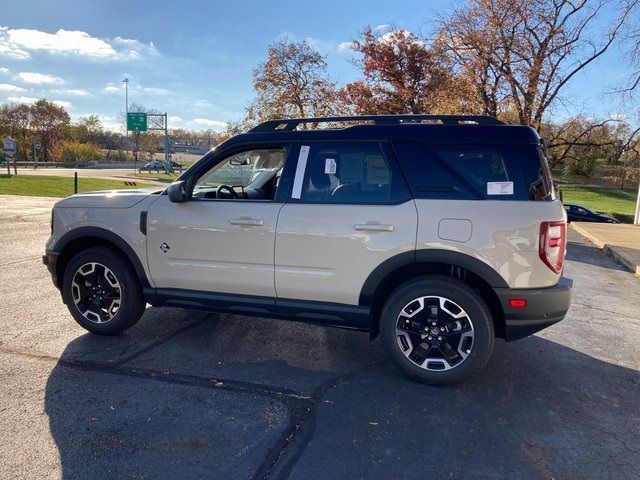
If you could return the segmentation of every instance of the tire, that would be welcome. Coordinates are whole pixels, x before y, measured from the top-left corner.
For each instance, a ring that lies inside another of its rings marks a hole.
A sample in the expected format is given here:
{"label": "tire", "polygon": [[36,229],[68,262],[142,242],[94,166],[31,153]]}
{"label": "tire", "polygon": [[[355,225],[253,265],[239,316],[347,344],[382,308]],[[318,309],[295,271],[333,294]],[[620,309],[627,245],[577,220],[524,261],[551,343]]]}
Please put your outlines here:
{"label": "tire", "polygon": [[116,335],[133,326],[141,317],[145,309],[146,303],[143,298],[141,285],[130,263],[114,250],[103,247],[93,247],[82,251],[75,255],[68,264],[64,272],[62,293],[64,301],[76,322],[92,333],[103,335]]}
{"label": "tire", "polygon": [[387,299],[381,313],[380,322],[380,334],[385,350],[398,368],[406,375],[422,383],[443,385],[460,381],[480,371],[491,356],[494,342],[494,326],[491,314],[484,300],[467,284],[451,277],[432,275],[414,279],[398,287]]}

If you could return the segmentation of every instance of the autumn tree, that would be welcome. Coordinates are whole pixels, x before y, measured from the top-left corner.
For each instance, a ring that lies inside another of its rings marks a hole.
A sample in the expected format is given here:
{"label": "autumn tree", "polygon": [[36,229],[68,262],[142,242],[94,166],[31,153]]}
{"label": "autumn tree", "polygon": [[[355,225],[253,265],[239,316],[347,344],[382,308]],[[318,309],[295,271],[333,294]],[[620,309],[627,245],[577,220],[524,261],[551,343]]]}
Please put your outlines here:
{"label": "autumn tree", "polygon": [[76,127],[76,133],[80,142],[87,143],[98,144],[100,141],[104,130],[102,124],[98,115],[88,115],[90,116],[81,117]]}
{"label": "autumn tree", "polygon": [[361,70],[363,78],[345,85],[340,92],[340,97],[356,114],[463,113],[469,109],[466,105],[467,96],[462,90],[467,87],[462,85],[454,74],[447,56],[437,44],[429,45],[427,41],[406,30],[400,29],[390,29],[386,32],[374,31],[369,25],[352,44],[352,49],[360,56],[353,63]]}
{"label": "autumn tree", "polygon": [[[622,93],[625,100],[629,99],[636,100],[640,92],[640,0],[633,4],[634,9],[631,16],[634,20],[628,24],[622,42],[622,46],[626,47],[627,53],[625,57],[630,68],[630,73],[625,83],[617,89],[618,93]],[[635,115],[639,114],[637,103],[634,100],[632,110]]]}
{"label": "autumn tree", "polygon": [[335,107],[335,83],[328,77],[326,58],[310,46],[306,41],[296,42],[283,39],[271,44],[267,52],[267,60],[256,67],[253,72],[253,87],[257,95],[250,112],[261,120],[280,117],[298,117],[330,115]]}
{"label": "autumn tree", "polygon": [[52,161],[51,152],[56,143],[62,140],[68,132],[67,129],[70,124],[70,119],[69,115],[64,108],[53,103],[45,99],[40,99],[30,107],[31,115],[30,127],[36,138],[41,142],[42,155],[39,159],[47,162]]}
{"label": "autumn tree", "polygon": [[[623,5],[610,0],[589,1],[584,0],[468,0],[440,21],[440,37],[447,50],[454,58],[460,71],[468,77],[475,88],[477,97],[482,103],[484,113],[494,115],[509,107],[517,112],[519,122],[539,129],[545,114],[558,98],[572,78],[600,57],[613,45],[637,0],[627,0]],[[602,38],[596,39],[590,36],[591,27],[598,21],[601,11],[620,6],[616,19]]]}
{"label": "autumn tree", "polygon": [[31,133],[30,129],[31,119],[31,110],[30,106],[25,104],[9,105],[5,104],[0,107],[0,134],[4,137],[8,135],[15,139],[17,144],[17,159],[22,160],[29,160],[31,151]]}
{"label": "autumn tree", "polygon": [[246,107],[243,120],[228,122],[225,130],[219,136],[219,141],[223,141],[232,136],[245,131],[263,121],[280,118],[328,116],[336,113],[338,101],[335,82],[328,76],[326,58],[314,49],[305,41],[298,42],[282,39],[271,44],[268,49],[266,61],[256,66],[253,71],[253,87],[255,94],[254,100]]}

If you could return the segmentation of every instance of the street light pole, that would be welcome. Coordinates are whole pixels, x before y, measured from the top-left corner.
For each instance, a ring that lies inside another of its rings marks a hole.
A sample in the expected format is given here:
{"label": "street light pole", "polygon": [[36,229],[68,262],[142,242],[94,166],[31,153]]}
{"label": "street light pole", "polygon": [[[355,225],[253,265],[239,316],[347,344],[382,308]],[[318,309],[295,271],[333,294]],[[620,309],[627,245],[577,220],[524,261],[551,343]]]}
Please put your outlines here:
{"label": "street light pole", "polygon": [[636,203],[636,207],[634,219],[634,225],[640,225],[640,184],[639,182],[638,190],[638,194]]}
{"label": "street light pole", "polygon": [[128,131],[126,125],[127,125],[128,109],[128,87],[129,79],[125,77],[123,81],[125,85],[125,134],[127,138],[128,136]]}
{"label": "street light pole", "polygon": [[125,113],[128,114],[128,86],[129,80],[130,79],[126,78],[122,81],[125,85]]}

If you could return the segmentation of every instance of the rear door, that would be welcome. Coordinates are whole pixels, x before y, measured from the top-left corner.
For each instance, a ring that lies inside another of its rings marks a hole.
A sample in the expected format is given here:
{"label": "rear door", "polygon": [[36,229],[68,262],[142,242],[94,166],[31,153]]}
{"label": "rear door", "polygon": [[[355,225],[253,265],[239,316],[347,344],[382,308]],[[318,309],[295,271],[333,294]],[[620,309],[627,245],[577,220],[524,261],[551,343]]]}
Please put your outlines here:
{"label": "rear door", "polygon": [[367,277],[377,266],[392,256],[415,249],[417,223],[417,212],[406,183],[387,143],[378,141],[338,142],[302,141],[290,199],[280,211],[276,233],[275,264],[275,281],[279,307],[286,304],[286,299],[358,305],[360,292]]}

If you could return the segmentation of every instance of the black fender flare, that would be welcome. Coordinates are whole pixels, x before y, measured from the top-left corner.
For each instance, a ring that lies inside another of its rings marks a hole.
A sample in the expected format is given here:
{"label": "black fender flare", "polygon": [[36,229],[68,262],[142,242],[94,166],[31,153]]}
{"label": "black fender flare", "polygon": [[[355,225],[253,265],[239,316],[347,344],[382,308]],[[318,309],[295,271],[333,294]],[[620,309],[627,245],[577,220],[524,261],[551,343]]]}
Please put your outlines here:
{"label": "black fender flare", "polygon": [[401,268],[415,264],[426,263],[435,263],[448,264],[463,268],[473,273],[483,279],[493,288],[509,288],[508,284],[501,275],[483,261],[463,253],[449,250],[437,249],[420,249],[413,251],[400,253],[388,259],[382,263],[371,272],[363,284],[359,297],[359,306],[369,306],[373,305],[378,288],[390,274]]}
{"label": "black fender flare", "polygon": [[144,289],[149,288],[150,284],[148,280],[144,269],[139,257],[125,240],[115,233],[104,228],[92,226],[86,226],[74,229],[66,233],[58,239],[53,247],[53,253],[61,254],[67,245],[73,241],[84,238],[96,238],[112,244],[120,250],[128,259],[131,263]]}

